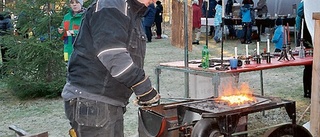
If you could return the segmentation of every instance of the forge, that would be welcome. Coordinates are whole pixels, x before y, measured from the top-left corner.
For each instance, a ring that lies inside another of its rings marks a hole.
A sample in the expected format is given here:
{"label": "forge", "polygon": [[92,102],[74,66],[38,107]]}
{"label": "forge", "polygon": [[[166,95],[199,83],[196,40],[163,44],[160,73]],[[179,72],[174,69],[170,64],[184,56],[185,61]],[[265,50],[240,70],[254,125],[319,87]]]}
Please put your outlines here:
{"label": "forge", "polygon": [[[266,132],[264,136],[269,137],[276,137],[289,136],[298,137],[302,136],[307,137],[311,137],[311,134],[303,127],[296,124],[296,112],[295,101],[287,100],[275,97],[267,97],[253,94],[245,95],[240,96],[248,96],[249,100],[243,101],[241,97],[234,97],[236,95],[232,95],[234,99],[241,103],[236,103],[229,101],[232,99],[223,99],[223,97],[215,97],[203,99],[196,99],[165,104],[161,104],[157,106],[149,107],[139,107],[139,137],[149,137],[153,136],[162,137],[221,137],[219,136],[229,137],[233,136],[246,137],[248,133],[247,129],[248,115],[254,113],[272,109],[284,107],[291,121],[273,128]],[[224,97],[231,97],[230,95]]]}

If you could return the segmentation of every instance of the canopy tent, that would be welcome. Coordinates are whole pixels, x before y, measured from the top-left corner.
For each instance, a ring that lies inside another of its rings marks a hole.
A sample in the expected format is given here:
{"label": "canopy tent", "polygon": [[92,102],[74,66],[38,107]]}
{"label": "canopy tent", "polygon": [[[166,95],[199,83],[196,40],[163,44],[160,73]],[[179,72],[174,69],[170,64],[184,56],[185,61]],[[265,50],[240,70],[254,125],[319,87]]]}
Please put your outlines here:
{"label": "canopy tent", "polygon": [[[308,29],[312,38],[313,41],[313,45],[315,40],[314,32],[315,22],[312,18],[313,13],[316,12],[320,12],[320,9],[318,4],[320,4],[319,1],[320,0],[305,0],[304,3],[304,13],[307,26]],[[316,37],[319,38],[319,37],[320,36]]]}
{"label": "canopy tent", "polygon": [[[276,14],[281,15],[286,15],[290,14],[293,15],[295,11],[294,12],[294,8],[296,8],[300,2],[302,0],[267,0],[268,12],[269,12],[271,16]],[[254,0],[255,4],[256,5],[258,1],[259,0]],[[296,6],[296,7],[294,6],[295,4]]]}
{"label": "canopy tent", "polygon": [[[291,14],[289,15],[294,15],[296,11],[293,9],[296,9],[301,1],[302,0],[267,0],[268,11],[272,17],[273,16],[276,14],[281,15],[286,15]],[[305,19],[307,23],[307,27],[312,37],[313,43],[314,41],[314,21],[312,18],[312,13],[315,12],[319,12],[320,10],[318,3],[320,5],[319,0],[305,0],[304,3],[304,11]],[[253,0],[254,2],[254,6],[255,8],[259,0]],[[242,3],[242,0],[237,0],[238,3]],[[294,6],[295,4],[296,6],[296,7]]]}

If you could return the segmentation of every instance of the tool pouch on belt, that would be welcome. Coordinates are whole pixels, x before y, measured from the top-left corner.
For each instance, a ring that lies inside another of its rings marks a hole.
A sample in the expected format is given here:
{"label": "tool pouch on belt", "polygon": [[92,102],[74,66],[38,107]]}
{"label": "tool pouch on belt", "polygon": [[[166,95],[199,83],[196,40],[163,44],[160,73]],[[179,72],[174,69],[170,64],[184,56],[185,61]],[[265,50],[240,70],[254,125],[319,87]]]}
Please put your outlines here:
{"label": "tool pouch on belt", "polygon": [[101,102],[87,99],[81,98],[77,98],[75,113],[75,120],[79,125],[95,127],[103,127],[107,122],[106,109],[107,111],[108,107],[106,103]]}

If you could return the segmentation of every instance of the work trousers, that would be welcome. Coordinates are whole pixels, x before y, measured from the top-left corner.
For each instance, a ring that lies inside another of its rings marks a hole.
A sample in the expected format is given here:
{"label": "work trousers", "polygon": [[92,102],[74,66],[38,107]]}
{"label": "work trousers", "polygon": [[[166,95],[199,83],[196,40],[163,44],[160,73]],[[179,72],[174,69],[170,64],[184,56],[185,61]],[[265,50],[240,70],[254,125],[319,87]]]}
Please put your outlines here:
{"label": "work trousers", "polygon": [[148,42],[151,42],[152,36],[151,26],[145,26],[145,31],[147,38]]}
{"label": "work trousers", "polygon": [[243,39],[245,43],[251,43],[252,28],[252,23],[250,22],[243,22],[242,25],[244,34],[243,35]]}
{"label": "work trousers", "polygon": [[124,137],[123,127],[123,115],[126,109],[122,107],[115,106],[101,102],[89,100],[81,98],[76,98],[78,99],[73,99],[69,101],[65,101],[65,111],[66,115],[70,122],[72,129],[76,130],[77,137]]}
{"label": "work trousers", "polygon": [[193,28],[193,38],[195,41],[199,41],[200,39],[201,32],[200,28]]}
{"label": "work trousers", "polygon": [[215,31],[214,35],[214,39],[217,43],[218,42],[222,40],[222,34],[221,25],[216,25],[218,26],[214,26]]}
{"label": "work trousers", "polygon": [[312,65],[305,65],[305,67],[303,71],[303,83],[304,93],[304,97],[306,97],[310,98],[311,96],[312,80]]}

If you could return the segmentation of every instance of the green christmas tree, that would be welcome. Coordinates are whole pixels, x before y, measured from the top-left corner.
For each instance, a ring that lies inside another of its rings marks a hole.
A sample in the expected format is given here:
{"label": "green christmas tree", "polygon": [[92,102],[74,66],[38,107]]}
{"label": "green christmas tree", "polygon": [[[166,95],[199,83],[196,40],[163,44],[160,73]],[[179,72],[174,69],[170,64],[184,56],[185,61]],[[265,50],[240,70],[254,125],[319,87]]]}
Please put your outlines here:
{"label": "green christmas tree", "polygon": [[13,94],[23,99],[42,97],[59,97],[66,80],[66,65],[63,59],[63,42],[58,36],[57,28],[60,26],[62,19],[68,8],[65,2],[60,0],[16,0],[13,4],[9,4],[5,9],[13,15],[13,20],[15,32],[9,35],[3,36],[2,47],[9,48],[5,55],[2,56],[9,61],[2,63],[2,74],[3,80],[7,85],[9,90],[13,92]]}

